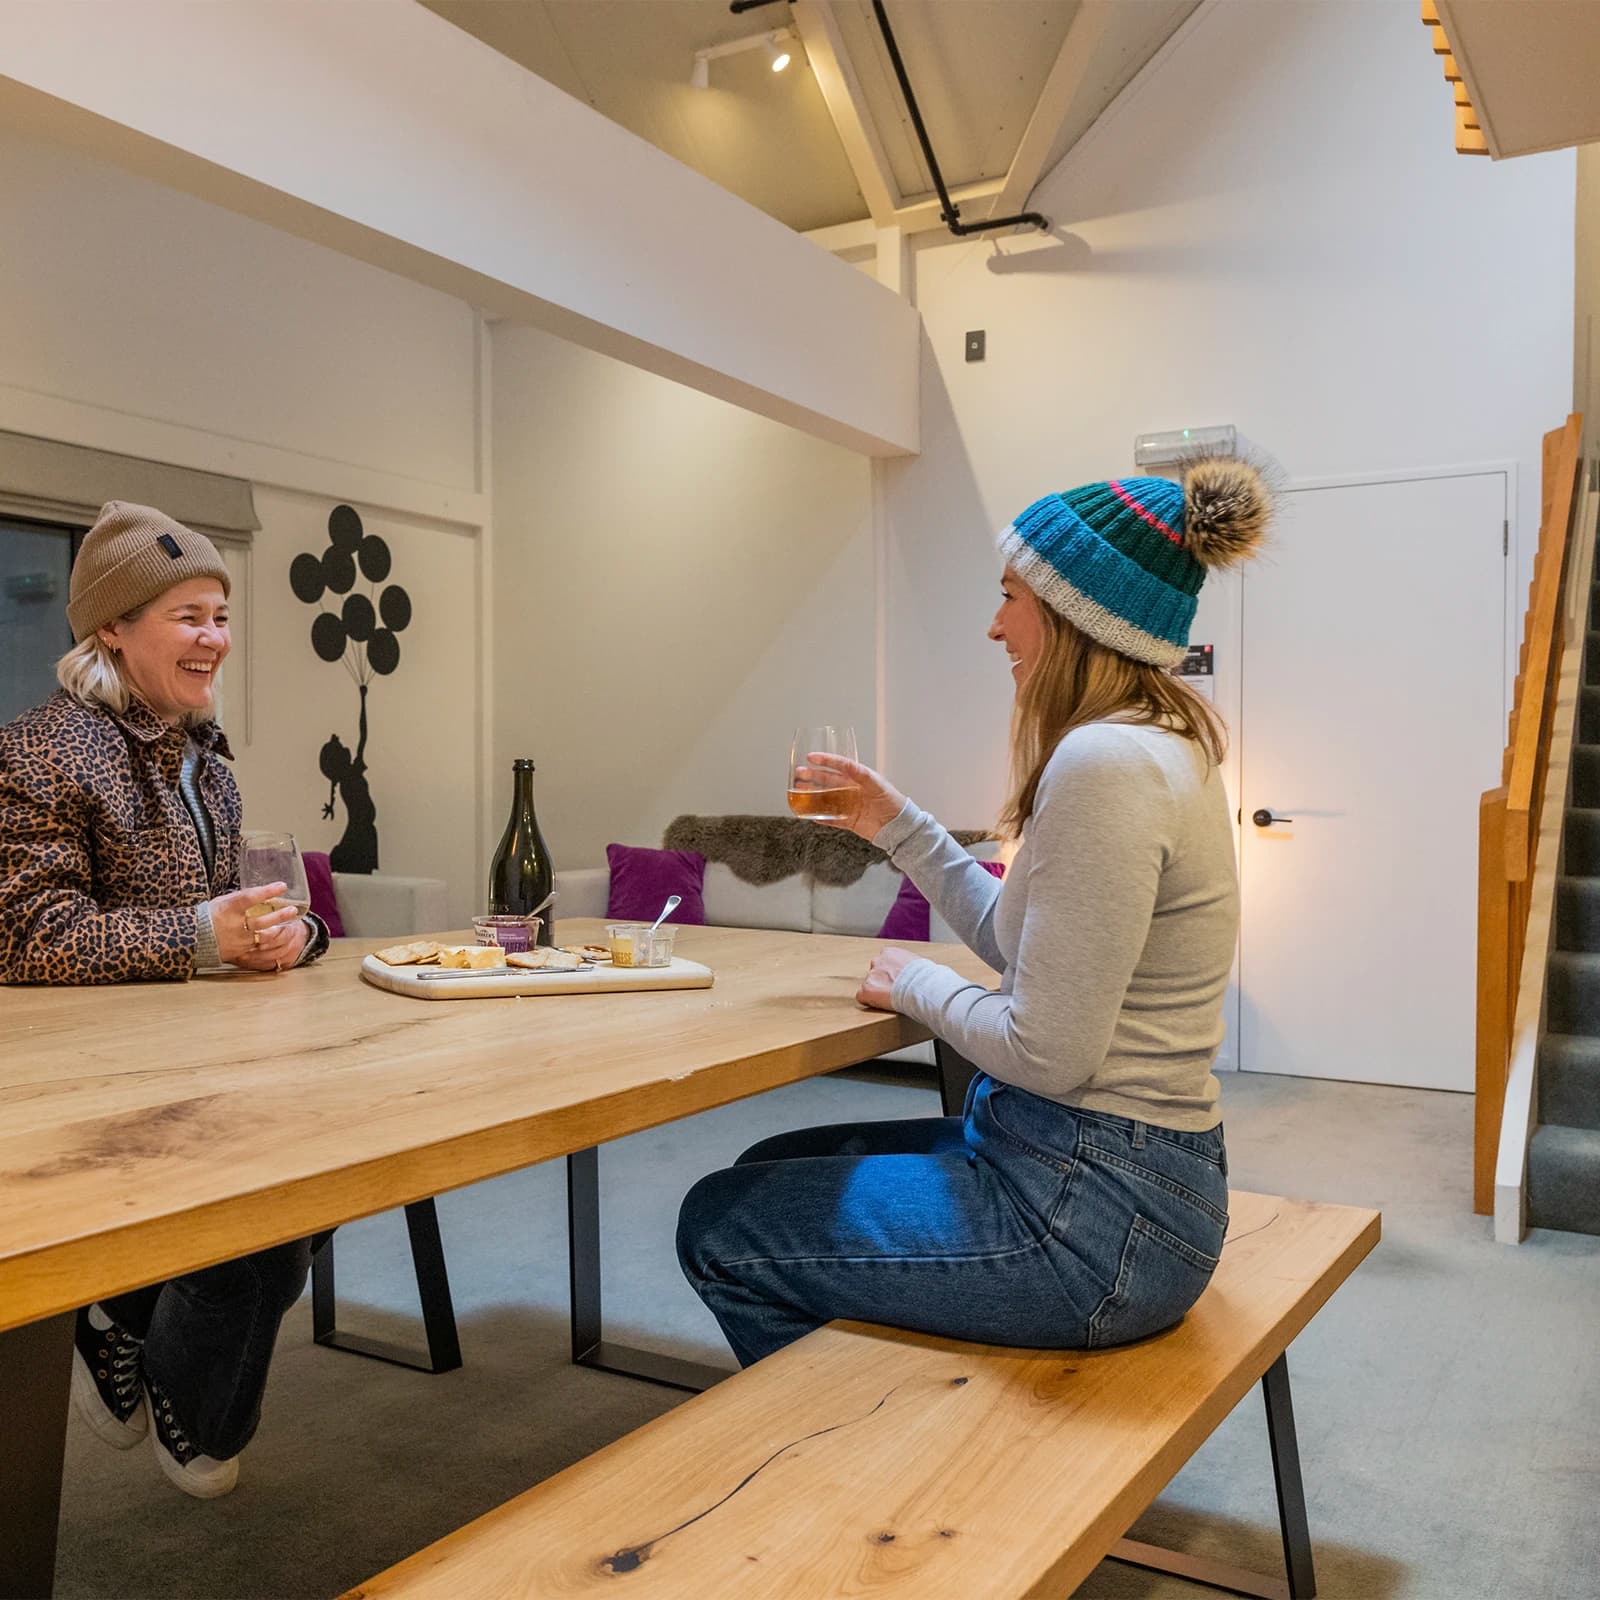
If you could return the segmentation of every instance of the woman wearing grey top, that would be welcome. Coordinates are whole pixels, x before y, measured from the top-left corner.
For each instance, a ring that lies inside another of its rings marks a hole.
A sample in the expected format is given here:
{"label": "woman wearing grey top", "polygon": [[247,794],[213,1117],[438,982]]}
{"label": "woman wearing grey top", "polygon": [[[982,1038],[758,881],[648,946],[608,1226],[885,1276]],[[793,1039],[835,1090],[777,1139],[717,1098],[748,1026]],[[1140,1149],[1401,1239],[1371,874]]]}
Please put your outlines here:
{"label": "woman wearing grey top", "polygon": [[[285,884],[239,889],[241,798],[227,765],[232,755],[213,714],[214,683],[230,647],[228,571],[212,542],[153,508],[111,501],[85,536],[71,575],[67,617],[76,643],[57,665],[61,691],[0,729],[0,982],[87,985],[185,978],[222,960],[269,975],[312,961],[328,947],[321,920],[262,903],[285,892]],[[309,1243],[297,1241],[107,1299],[77,1312],[72,1388],[75,1405],[99,1439],[129,1449],[149,1434],[159,1467],[179,1489],[200,1499],[227,1493],[238,1479],[237,1457],[254,1432],[280,1318],[304,1288]],[[129,1260],[122,1281],[139,1283],[140,1264]]]}
{"label": "woman wearing grey top", "polygon": [[1000,534],[1003,600],[989,634],[1006,648],[1018,690],[1012,740],[1015,786],[1002,823],[1021,842],[1005,881],[999,884],[933,819],[866,766],[815,756],[856,785],[855,809],[840,824],[886,850],[972,950],[1003,975],[992,991],[934,962],[891,947],[875,958],[858,999],[917,1019],[978,1067],[962,1116],[808,1129],[763,1141],[689,1192],[679,1218],[679,1260],[745,1365],[834,1318],[855,1318],[984,1342],[1047,1348],[1102,1347],[1142,1337],[1176,1323],[1204,1289],[1216,1265],[1227,1223],[1226,1162],[1213,1061],[1223,1036],[1222,1010],[1239,920],[1231,815],[1220,777],[1223,731],[1210,707],[1176,678],[1206,570],[1248,559],[1265,534],[1271,499],[1257,471],[1232,457],[1190,462],[1179,483],[1152,477],[1092,484],[1036,501]]}

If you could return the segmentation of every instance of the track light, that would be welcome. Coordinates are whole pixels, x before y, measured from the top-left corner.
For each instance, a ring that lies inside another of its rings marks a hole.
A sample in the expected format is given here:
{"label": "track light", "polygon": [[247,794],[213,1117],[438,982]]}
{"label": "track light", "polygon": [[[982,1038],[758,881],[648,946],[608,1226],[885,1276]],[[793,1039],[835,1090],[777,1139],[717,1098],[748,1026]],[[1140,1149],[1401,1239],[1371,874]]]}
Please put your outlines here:
{"label": "track light", "polygon": [[690,82],[695,89],[709,89],[709,64],[714,59],[753,50],[763,50],[771,70],[776,73],[786,69],[799,51],[797,35],[793,29],[786,28],[762,33],[697,50],[694,54]]}

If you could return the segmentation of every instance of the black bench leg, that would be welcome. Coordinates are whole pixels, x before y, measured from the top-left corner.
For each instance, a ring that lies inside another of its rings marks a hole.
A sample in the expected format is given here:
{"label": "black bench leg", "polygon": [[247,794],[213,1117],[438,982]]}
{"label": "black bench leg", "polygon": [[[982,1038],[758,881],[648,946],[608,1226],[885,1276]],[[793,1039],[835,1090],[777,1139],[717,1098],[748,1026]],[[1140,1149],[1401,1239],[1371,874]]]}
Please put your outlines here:
{"label": "black bench leg", "polygon": [[1135,1540],[1121,1539],[1108,1554],[1110,1559],[1175,1575],[1205,1586],[1261,1600],[1315,1600],[1316,1590],[1313,1560],[1295,1430],[1286,1353],[1279,1356],[1261,1380],[1284,1552],[1285,1578],[1277,1578],[1204,1557],[1192,1556]]}
{"label": "black bench leg", "polygon": [[693,1362],[606,1340],[603,1335],[601,1287],[601,1245],[597,1148],[591,1147],[567,1156],[570,1290],[571,1358],[574,1364],[698,1393],[731,1375],[732,1369]]}
{"label": "black bench leg", "polygon": [[1316,1589],[1312,1551],[1294,1419],[1286,1352],[1273,1363],[1261,1382],[1279,1513],[1289,1600],[1314,1600]]}
{"label": "black bench leg", "polygon": [[949,1117],[963,1115],[967,1092],[972,1080],[977,1074],[978,1069],[943,1041],[935,1038],[934,1047],[943,1115]]}
{"label": "black bench leg", "polygon": [[66,1313],[0,1333],[0,1413],[6,1417],[6,1435],[11,1446],[0,1453],[0,1594],[6,1600],[41,1600],[53,1591],[75,1313]]}
{"label": "black bench leg", "polygon": [[463,1365],[434,1199],[429,1198],[404,1207],[428,1349],[426,1358],[405,1347],[337,1330],[334,1245],[331,1235],[312,1257],[313,1334],[316,1344],[434,1374],[454,1371]]}

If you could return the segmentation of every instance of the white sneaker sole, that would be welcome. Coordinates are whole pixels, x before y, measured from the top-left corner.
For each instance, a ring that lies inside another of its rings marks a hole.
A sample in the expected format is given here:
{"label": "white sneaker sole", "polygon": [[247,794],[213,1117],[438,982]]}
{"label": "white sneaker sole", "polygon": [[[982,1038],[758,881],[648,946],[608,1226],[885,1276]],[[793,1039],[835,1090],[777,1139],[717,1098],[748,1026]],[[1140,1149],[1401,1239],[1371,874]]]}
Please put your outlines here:
{"label": "white sneaker sole", "polygon": [[165,1477],[184,1494],[197,1499],[206,1500],[225,1496],[236,1487],[239,1476],[238,1460],[217,1461],[205,1456],[198,1457],[187,1467],[181,1466],[162,1446],[155,1430],[151,1428],[151,1441],[158,1464]]}
{"label": "white sneaker sole", "polygon": [[138,1407],[125,1424],[108,1411],[99,1393],[95,1380],[80,1351],[74,1347],[71,1377],[71,1391],[74,1407],[80,1417],[101,1441],[119,1450],[131,1449],[141,1442],[149,1430],[149,1419],[147,1403],[141,1390]]}

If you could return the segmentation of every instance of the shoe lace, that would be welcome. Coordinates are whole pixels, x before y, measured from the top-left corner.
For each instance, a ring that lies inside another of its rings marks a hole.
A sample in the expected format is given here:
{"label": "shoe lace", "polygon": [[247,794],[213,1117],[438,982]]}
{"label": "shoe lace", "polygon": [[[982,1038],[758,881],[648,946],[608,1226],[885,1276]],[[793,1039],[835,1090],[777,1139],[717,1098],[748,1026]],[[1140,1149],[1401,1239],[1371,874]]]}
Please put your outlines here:
{"label": "shoe lace", "polygon": [[149,1388],[153,1407],[161,1425],[160,1430],[170,1454],[182,1465],[187,1465],[188,1460],[200,1452],[190,1441],[172,1410],[170,1401],[153,1383]]}

